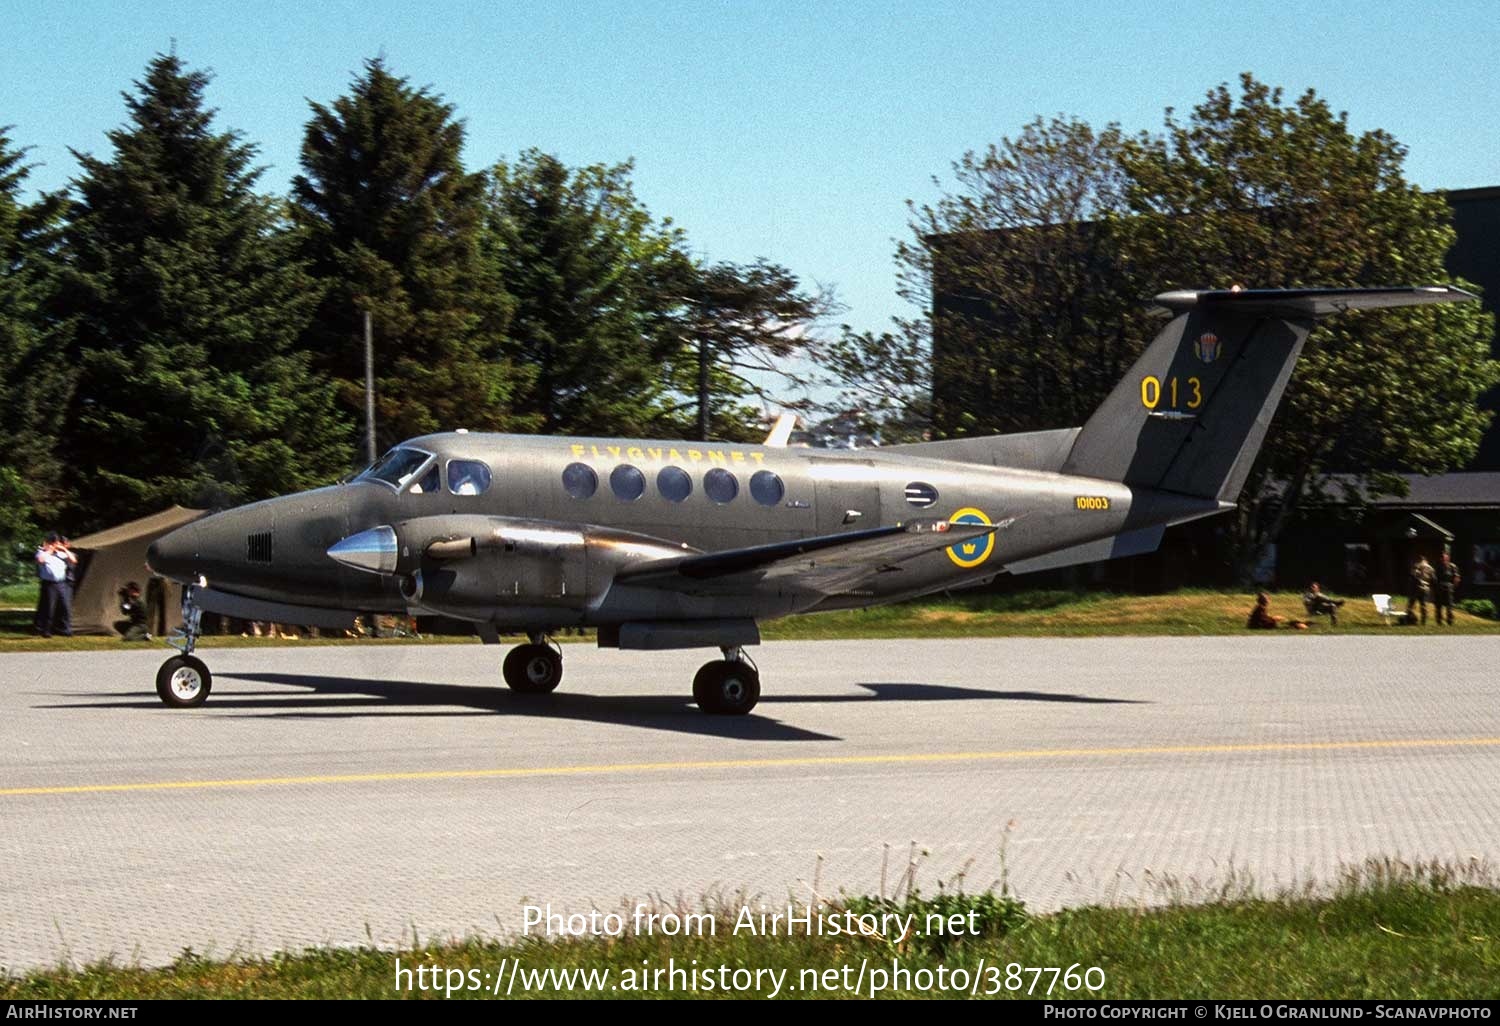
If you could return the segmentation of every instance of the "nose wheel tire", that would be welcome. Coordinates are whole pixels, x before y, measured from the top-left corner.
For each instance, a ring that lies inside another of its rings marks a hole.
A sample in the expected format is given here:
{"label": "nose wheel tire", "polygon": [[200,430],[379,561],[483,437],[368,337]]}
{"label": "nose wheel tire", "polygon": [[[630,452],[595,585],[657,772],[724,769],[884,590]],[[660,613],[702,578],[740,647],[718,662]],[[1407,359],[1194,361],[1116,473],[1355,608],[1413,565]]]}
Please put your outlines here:
{"label": "nose wheel tire", "polygon": [[694,698],[702,711],[715,715],[746,715],[754,708],[760,698],[760,682],[758,672],[745,662],[722,660],[706,663],[695,676],[693,687]]}
{"label": "nose wheel tire", "polygon": [[524,644],[518,646],[508,653],[503,664],[503,676],[508,686],[517,693],[534,694],[550,693],[558,687],[562,677],[562,656],[553,648],[545,644]]}
{"label": "nose wheel tire", "polygon": [[207,700],[212,686],[212,676],[206,665],[202,661],[191,655],[178,655],[167,659],[159,669],[156,680],[156,689],[161,701],[169,707],[184,708],[200,706]]}

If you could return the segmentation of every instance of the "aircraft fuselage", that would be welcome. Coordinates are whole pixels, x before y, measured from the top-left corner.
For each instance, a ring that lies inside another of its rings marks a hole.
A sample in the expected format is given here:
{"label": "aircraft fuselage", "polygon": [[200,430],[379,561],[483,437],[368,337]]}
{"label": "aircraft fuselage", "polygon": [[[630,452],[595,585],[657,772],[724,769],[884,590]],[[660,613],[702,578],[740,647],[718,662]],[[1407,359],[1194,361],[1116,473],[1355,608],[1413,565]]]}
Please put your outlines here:
{"label": "aircraft fuselage", "polygon": [[[259,502],[204,518],[157,542],[150,559],[157,571],[185,582],[203,577],[212,589],[272,602],[368,612],[432,611],[519,629],[623,622],[641,617],[770,617],[796,612],[874,604],[977,583],[1031,557],[1154,524],[1171,523],[1219,511],[1216,503],[1135,491],[1123,484],[1048,472],[917,457],[898,450],[824,450],[729,444],[448,433],[413,439],[391,451],[413,454],[389,481],[367,473],[349,483]],[[841,594],[818,595],[793,587],[740,595],[667,595],[611,584],[619,546],[638,542],[649,558],[689,550],[716,552],[898,524],[918,519],[1001,524],[994,534],[910,559]],[[475,587],[490,592],[460,605],[415,601],[403,593],[403,574],[366,572],[337,561],[327,551],[341,540],[383,525],[429,525],[429,536],[401,538],[408,548],[474,526],[474,518],[500,518],[536,529],[593,534],[599,543],[582,545],[576,567],[554,566],[561,577],[503,550],[476,571]]]}

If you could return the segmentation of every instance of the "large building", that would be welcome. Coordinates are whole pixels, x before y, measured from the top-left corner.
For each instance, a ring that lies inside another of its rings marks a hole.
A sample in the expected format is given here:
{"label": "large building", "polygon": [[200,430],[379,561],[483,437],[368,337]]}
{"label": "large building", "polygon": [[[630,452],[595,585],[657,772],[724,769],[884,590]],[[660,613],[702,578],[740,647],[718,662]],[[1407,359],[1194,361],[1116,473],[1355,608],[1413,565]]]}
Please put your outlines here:
{"label": "large building", "polygon": [[[1448,256],[1448,267],[1453,274],[1480,286],[1487,311],[1496,312],[1500,301],[1500,186],[1450,191],[1448,197],[1453,210],[1457,241]],[[1500,386],[1489,392],[1481,401],[1482,407],[1498,413],[1468,469],[1472,471],[1500,471]],[[1498,329],[1492,352],[1500,360],[1500,330]]]}
{"label": "large building", "polygon": [[[1330,503],[1288,527],[1276,554],[1274,575],[1279,586],[1299,586],[1312,576],[1351,593],[1382,590],[1404,594],[1408,568],[1418,553],[1433,559],[1447,549],[1465,573],[1464,594],[1500,601],[1500,390],[1499,386],[1480,398],[1480,407],[1497,413],[1469,466],[1458,472],[1430,478],[1408,477],[1409,496],[1380,498],[1368,510],[1352,511]],[[1230,571],[1224,559],[1223,525],[1214,518],[1168,531],[1159,553],[1054,575],[1146,591],[1226,578]],[[1457,239],[1446,260],[1451,275],[1479,286],[1486,310],[1500,311],[1500,186],[1448,191]],[[945,380],[945,374],[972,374],[972,370],[940,332],[933,339],[934,395],[954,397],[960,405],[968,381]],[[935,282],[934,309],[965,310],[972,305],[961,296],[945,293],[941,281]],[[940,401],[936,404],[940,430],[950,430]],[[1491,352],[1500,360],[1499,328]]]}

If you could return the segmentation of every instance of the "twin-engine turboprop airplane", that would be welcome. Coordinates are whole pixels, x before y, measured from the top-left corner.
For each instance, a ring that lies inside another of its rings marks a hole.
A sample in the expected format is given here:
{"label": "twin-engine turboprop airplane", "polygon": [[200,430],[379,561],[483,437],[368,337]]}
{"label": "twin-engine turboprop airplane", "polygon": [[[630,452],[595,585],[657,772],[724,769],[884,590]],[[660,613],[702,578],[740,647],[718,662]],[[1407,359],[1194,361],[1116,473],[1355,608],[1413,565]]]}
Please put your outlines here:
{"label": "twin-engine turboprop airplane", "polygon": [[760,675],[743,650],[759,641],[758,621],[792,614],[886,603],[1019,573],[1154,551],[1166,527],[1232,509],[1314,322],[1338,311],[1472,300],[1462,289],[1436,286],[1412,288],[1176,291],[1155,298],[1173,317],[1083,428],[840,451],[786,448],[782,431],[761,445],[444,433],[413,439],[396,447],[350,482],[233,509],[194,522],[156,541],[148,556],[154,572],[184,583],[184,630],[157,676],[157,693],[170,706],[198,706],[210,695],[211,672],[192,652],[203,610],[249,619],[348,628],[359,613],[431,613],[471,621],[487,643],[511,631],[530,637],[504,659],[504,681],[518,693],[550,693],[561,681],[563,657],[549,633],[568,626],[597,627],[599,646],[647,650],[717,646],[724,656],[700,668],[693,695],[705,713],[748,714],[760,696]]}

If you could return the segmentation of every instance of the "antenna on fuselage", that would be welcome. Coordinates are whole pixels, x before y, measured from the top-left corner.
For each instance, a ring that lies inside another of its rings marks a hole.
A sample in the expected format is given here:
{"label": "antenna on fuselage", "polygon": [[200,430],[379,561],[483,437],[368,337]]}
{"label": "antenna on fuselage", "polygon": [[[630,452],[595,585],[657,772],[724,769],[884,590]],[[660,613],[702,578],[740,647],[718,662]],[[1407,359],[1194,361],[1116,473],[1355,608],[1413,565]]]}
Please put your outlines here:
{"label": "antenna on fuselage", "polygon": [[782,412],[768,434],[763,444],[768,447],[786,447],[797,422],[797,415],[789,412]]}

